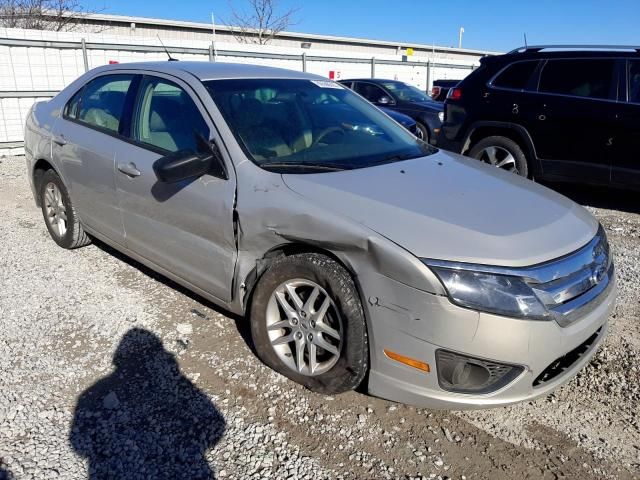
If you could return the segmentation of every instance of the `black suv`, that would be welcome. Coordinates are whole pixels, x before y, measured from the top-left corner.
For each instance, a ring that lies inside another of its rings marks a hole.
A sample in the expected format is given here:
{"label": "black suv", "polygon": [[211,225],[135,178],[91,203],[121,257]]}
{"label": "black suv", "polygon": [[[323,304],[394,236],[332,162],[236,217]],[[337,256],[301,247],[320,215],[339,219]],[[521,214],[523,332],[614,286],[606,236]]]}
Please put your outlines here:
{"label": "black suv", "polygon": [[441,148],[464,154],[524,176],[553,180],[640,187],[640,47],[537,46],[518,49],[504,55],[484,57],[481,66],[449,92],[445,105],[445,117],[438,143]]}
{"label": "black suv", "polygon": [[417,136],[428,143],[434,143],[440,130],[443,113],[443,105],[433,100],[424,92],[415,87],[400,81],[379,79],[350,79],[348,80],[340,80],[340,83],[350,88],[378,107],[384,107],[399,112],[412,118],[416,122],[419,131]]}

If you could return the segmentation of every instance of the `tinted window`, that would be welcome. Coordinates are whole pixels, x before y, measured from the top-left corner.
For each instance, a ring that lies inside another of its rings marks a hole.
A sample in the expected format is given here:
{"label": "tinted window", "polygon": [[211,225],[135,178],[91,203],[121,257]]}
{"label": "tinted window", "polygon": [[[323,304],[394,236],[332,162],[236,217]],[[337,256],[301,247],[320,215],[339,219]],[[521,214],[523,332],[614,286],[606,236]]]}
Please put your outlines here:
{"label": "tinted window", "polygon": [[426,93],[413,86],[397,81],[385,81],[383,84],[386,89],[392,92],[395,96],[401,100],[411,102],[430,102],[433,100],[428,97]]}
{"label": "tinted window", "polygon": [[64,115],[69,118],[76,119],[77,117],[79,105],[83,89],[81,89],[70,99],[65,108]]}
{"label": "tinted window", "polygon": [[[169,152],[185,151],[200,152],[204,147],[203,141],[208,141],[210,135],[209,128],[193,100],[182,88],[170,81],[152,77],[145,77],[140,88],[140,100],[137,108],[137,112],[133,125],[133,139]],[[267,98],[273,94],[264,89],[260,94]]]}
{"label": "tinted window", "polygon": [[629,90],[629,102],[636,103],[640,103],[640,61],[635,60],[631,60],[629,63],[629,68],[628,72],[629,84],[628,88]]}
{"label": "tinted window", "polygon": [[[209,81],[205,84],[222,115],[249,158],[264,168],[292,170],[302,173],[314,173],[319,168],[351,169],[423,156],[433,152],[432,148],[418,140],[407,131],[376,108],[347,89],[332,82],[288,79],[241,79]],[[275,95],[265,95],[265,92],[275,92]]]}
{"label": "tinted window", "polygon": [[355,91],[362,96],[371,102],[377,103],[381,97],[388,96],[384,90],[377,86],[369,83],[356,82],[355,87]]}
{"label": "tinted window", "polygon": [[497,87],[522,90],[526,87],[538,63],[537,61],[527,61],[525,62],[517,62],[509,66],[498,75],[492,83],[493,86]]}
{"label": "tinted window", "polygon": [[549,60],[543,68],[539,85],[539,91],[544,92],[584,97],[605,99],[610,97],[615,60],[601,59],[576,59],[574,60]]}
{"label": "tinted window", "polygon": [[119,131],[121,117],[124,107],[126,96],[134,75],[104,75],[88,83],[83,90],[79,111],[77,119],[88,124],[107,130],[114,132]]}

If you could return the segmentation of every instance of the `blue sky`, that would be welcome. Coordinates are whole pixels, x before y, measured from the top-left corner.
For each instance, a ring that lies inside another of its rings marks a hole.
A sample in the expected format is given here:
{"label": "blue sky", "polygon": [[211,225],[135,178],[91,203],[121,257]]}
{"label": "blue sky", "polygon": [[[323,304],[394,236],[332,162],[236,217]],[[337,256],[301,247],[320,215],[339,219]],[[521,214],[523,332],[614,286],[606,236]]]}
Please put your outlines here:
{"label": "blue sky", "polygon": [[[322,34],[361,37],[402,42],[413,42],[457,47],[459,27],[465,27],[463,47],[504,51],[523,44],[523,32],[527,33],[529,44],[554,43],[640,44],[640,0],[634,0],[477,0],[423,0],[419,1],[399,0],[279,0],[282,8],[298,7],[298,23],[288,30]],[[231,18],[228,0],[153,0],[89,0],[89,6],[105,13],[208,22],[212,11],[219,21]],[[233,4],[240,8],[247,5],[245,0],[233,0]]]}

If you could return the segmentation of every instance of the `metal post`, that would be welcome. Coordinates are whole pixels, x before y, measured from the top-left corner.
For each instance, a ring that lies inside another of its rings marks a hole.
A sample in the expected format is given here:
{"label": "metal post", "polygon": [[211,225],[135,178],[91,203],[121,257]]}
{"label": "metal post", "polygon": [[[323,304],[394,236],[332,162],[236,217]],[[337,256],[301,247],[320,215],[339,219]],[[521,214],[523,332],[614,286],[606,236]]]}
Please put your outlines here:
{"label": "metal post", "polygon": [[211,62],[215,62],[214,55],[213,43],[209,45],[209,61]]}
{"label": "metal post", "polygon": [[302,55],[302,70],[303,72],[307,72],[307,65],[306,52],[303,52]]}
{"label": "metal post", "polygon": [[375,57],[372,57],[371,60],[371,78],[375,78],[375,68],[376,64],[375,61]]}
{"label": "metal post", "polygon": [[87,54],[86,43],[84,38],[82,38],[81,41],[81,45],[84,63],[84,68],[86,73],[89,69],[88,58]]}
{"label": "metal post", "polygon": [[432,82],[431,75],[432,75],[431,68],[431,61],[429,60],[427,61],[426,84],[426,89],[428,93],[431,89],[431,80]]}

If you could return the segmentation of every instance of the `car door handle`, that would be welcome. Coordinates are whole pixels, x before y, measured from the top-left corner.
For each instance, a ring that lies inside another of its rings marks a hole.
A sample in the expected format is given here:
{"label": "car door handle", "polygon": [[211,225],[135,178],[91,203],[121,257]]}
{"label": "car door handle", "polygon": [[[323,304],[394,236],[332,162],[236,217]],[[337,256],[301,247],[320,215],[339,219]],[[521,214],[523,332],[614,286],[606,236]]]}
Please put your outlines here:
{"label": "car door handle", "polygon": [[130,162],[126,164],[120,162],[117,166],[117,169],[121,172],[130,177],[137,177],[141,175],[141,172],[137,169],[135,164],[132,162]]}
{"label": "car door handle", "polygon": [[52,136],[52,141],[56,144],[60,146],[63,146],[67,144],[67,142],[62,134],[61,136]]}

